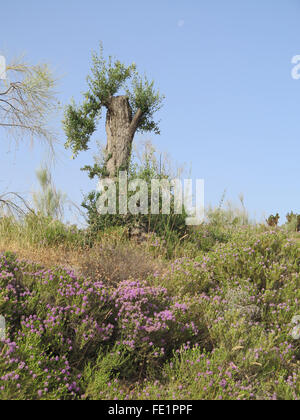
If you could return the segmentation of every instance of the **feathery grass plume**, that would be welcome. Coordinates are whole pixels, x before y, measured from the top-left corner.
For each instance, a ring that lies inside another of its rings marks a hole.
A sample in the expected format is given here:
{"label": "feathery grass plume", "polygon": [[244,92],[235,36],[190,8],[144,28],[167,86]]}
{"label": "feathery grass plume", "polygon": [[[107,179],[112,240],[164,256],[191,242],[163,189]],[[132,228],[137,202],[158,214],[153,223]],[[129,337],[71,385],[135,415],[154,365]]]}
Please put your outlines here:
{"label": "feathery grass plume", "polygon": [[57,191],[53,183],[51,174],[49,168],[45,167],[42,167],[36,171],[36,175],[40,184],[41,188],[41,192],[33,192],[32,195],[36,210],[44,216],[49,217],[55,219],[62,219],[63,215],[63,210],[64,204],[66,200],[66,195],[61,192],[62,191]]}
{"label": "feathery grass plume", "polygon": [[53,154],[54,151],[55,133],[50,126],[50,116],[57,110],[59,103],[56,96],[55,88],[57,81],[47,64],[30,65],[21,58],[16,60],[7,66],[6,71],[7,78],[0,81],[0,128],[4,129],[11,136],[17,141],[24,138],[24,136],[29,136],[32,142],[36,139],[46,142]]}

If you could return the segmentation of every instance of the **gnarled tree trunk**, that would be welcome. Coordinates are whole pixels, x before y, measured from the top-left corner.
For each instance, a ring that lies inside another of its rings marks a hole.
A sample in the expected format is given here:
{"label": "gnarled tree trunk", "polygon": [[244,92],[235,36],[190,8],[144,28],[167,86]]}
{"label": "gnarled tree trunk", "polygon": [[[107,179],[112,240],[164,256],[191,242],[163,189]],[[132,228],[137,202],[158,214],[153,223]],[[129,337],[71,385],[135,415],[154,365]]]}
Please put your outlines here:
{"label": "gnarled tree trunk", "polygon": [[107,138],[107,147],[106,145],[107,160],[106,167],[110,178],[114,178],[119,170],[128,170],[130,160],[132,144],[133,139],[142,115],[142,111],[138,110],[134,116],[132,116],[132,110],[127,96],[118,96],[116,97],[111,97],[107,104],[106,128]]}

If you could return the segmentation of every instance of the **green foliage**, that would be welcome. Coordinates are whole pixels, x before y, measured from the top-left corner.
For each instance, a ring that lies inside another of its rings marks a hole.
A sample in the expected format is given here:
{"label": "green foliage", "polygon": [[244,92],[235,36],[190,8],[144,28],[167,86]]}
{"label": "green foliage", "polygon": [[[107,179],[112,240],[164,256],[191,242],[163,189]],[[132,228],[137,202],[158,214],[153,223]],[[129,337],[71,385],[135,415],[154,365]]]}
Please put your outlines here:
{"label": "green foliage", "polygon": [[[154,233],[165,239],[165,247],[172,255],[172,251],[179,243],[181,238],[187,233],[187,229],[185,221],[187,215],[184,208],[182,214],[175,214],[174,205],[174,198],[171,187],[170,214],[162,214],[162,197],[160,193],[159,202],[160,214],[151,214],[151,183],[152,179],[171,181],[170,175],[166,172],[164,167],[160,167],[154,148],[150,148],[143,156],[141,163],[133,162],[129,168],[128,183],[132,180],[139,179],[146,181],[148,188],[148,214],[141,214],[133,215],[129,213],[126,215],[119,214],[119,200],[117,199],[117,203],[116,214],[108,214],[102,215],[98,213],[97,206],[97,201],[101,195],[99,192],[93,191],[86,196],[82,205],[87,211],[87,218],[89,229],[92,235],[97,236],[97,234],[113,227],[122,226],[130,229],[133,226],[139,225],[143,227],[146,233]],[[128,192],[128,200],[136,193],[134,192]],[[119,186],[116,181],[117,198],[119,196]]]}
{"label": "green foliage", "polygon": [[80,170],[85,171],[86,171],[89,173],[89,177],[90,179],[94,179],[95,177],[102,178],[106,178],[108,177],[108,173],[105,165],[101,165],[101,167],[99,164],[95,163],[94,166],[86,165]]}
{"label": "green foliage", "polygon": [[216,209],[210,207],[206,211],[206,222],[200,226],[193,229],[190,234],[188,240],[196,247],[194,254],[200,249],[206,252],[211,250],[220,243],[226,243],[230,241],[235,233],[242,227],[252,225],[244,205],[244,201],[242,195],[240,198],[241,206],[238,207],[233,205],[228,201],[223,208],[223,203],[225,196],[225,192],[219,205]]}
{"label": "green foliage", "polygon": [[127,67],[118,60],[114,60],[110,55],[107,61],[105,59],[103,53],[103,47],[100,43],[100,55],[94,52],[92,58],[93,65],[91,71],[93,76],[88,76],[87,80],[90,90],[86,95],[86,99],[94,104],[99,103],[97,105],[106,106],[110,98],[118,93],[120,89],[124,87],[125,82],[132,77],[132,75],[136,69],[136,65],[133,63]]}
{"label": "green foliage", "polygon": [[278,213],[274,216],[275,215],[270,215],[266,221],[267,222],[268,226],[273,227],[279,226],[278,225],[278,224],[280,217]]}
{"label": "green foliage", "polygon": [[295,214],[292,212],[291,212],[286,215],[287,221],[287,226],[290,231],[296,232],[300,232],[300,214]]}
{"label": "green foliage", "polygon": [[127,96],[128,94],[130,104],[134,114],[140,109],[142,111],[143,115],[138,127],[138,131],[143,132],[152,132],[152,131],[156,134],[160,134],[159,126],[153,119],[154,115],[162,106],[164,98],[158,91],[156,92],[154,88],[154,81],[149,82],[145,75],[143,80],[143,78],[139,76],[137,72],[134,72],[134,76],[132,82],[131,91],[128,87],[126,90]]}
{"label": "green foliage", "polygon": [[79,229],[74,225],[66,225],[58,220],[30,212],[21,219],[17,220],[13,217],[4,217],[0,218],[0,236],[10,242],[17,242],[21,245],[28,246],[32,246],[35,248],[45,248],[45,247],[62,245],[71,248],[85,246],[91,244],[91,239],[88,233]]}
{"label": "green foliage", "polygon": [[[120,382],[118,379],[119,375],[115,373],[119,371],[128,363],[129,356],[124,345],[115,345],[110,352],[105,353],[100,349],[96,362],[87,364],[83,372],[82,381],[88,384],[84,396],[85,399],[90,400],[96,400],[102,397],[106,391],[110,387],[115,398],[121,391]],[[110,381],[114,378],[112,382]]]}
{"label": "green foliage", "polygon": [[95,132],[97,126],[97,122],[101,116],[102,107],[108,107],[110,98],[122,90],[128,95],[131,108],[134,114],[139,108],[142,112],[142,117],[136,130],[159,133],[159,129],[153,118],[155,112],[160,109],[163,99],[159,92],[156,92],[154,88],[154,82],[149,82],[146,77],[143,80],[138,74],[134,63],[128,66],[124,65],[119,60],[115,60],[110,56],[107,61],[103,55],[103,48],[100,44],[100,54],[93,53],[91,74],[87,79],[89,89],[84,95],[84,102],[80,105],[76,105],[74,101],[65,109],[65,117],[63,123],[64,129],[67,137],[66,148],[71,148],[74,158],[80,151],[87,150],[91,135]]}
{"label": "green foliage", "polygon": [[98,114],[99,116],[100,108],[96,110],[91,107],[86,101],[81,107],[76,105],[74,101],[66,108],[65,114],[65,118],[63,122],[66,135],[68,140],[65,144],[65,148],[72,148],[73,153],[73,157],[76,157],[79,151],[88,150],[88,143],[92,134],[95,131],[96,127],[95,119]]}
{"label": "green foliage", "polygon": [[198,255],[194,258],[186,257],[179,259],[166,278],[166,287],[170,287],[177,292],[181,289],[183,294],[195,295],[208,291],[210,287],[219,285],[224,291],[228,283],[230,287],[241,285],[245,282],[254,284],[256,290],[277,290],[283,287],[289,287],[297,279],[299,271],[299,250],[295,242],[288,239],[284,230],[278,231],[261,231],[257,228],[248,227],[236,230],[226,243],[218,243],[208,252],[198,251]]}

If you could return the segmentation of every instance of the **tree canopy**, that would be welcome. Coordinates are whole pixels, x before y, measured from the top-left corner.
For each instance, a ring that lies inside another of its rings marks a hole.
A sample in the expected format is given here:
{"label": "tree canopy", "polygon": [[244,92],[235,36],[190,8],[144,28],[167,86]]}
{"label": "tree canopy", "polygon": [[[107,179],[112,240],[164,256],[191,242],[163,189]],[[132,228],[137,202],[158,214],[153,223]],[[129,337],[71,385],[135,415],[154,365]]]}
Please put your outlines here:
{"label": "tree canopy", "polygon": [[158,122],[154,121],[154,114],[161,108],[164,97],[154,87],[154,81],[149,81],[146,76],[142,77],[138,74],[135,62],[127,66],[111,56],[106,60],[103,54],[103,47],[101,43],[100,48],[100,54],[92,53],[92,64],[91,75],[87,77],[87,81],[89,90],[83,94],[83,100],[82,104],[78,105],[74,101],[65,109],[65,117],[63,123],[67,139],[65,146],[71,149],[74,157],[81,151],[88,150],[90,138],[97,128],[97,123],[101,117],[103,107],[109,109],[110,100],[120,92],[127,96],[133,117],[138,120],[136,131],[160,133]]}

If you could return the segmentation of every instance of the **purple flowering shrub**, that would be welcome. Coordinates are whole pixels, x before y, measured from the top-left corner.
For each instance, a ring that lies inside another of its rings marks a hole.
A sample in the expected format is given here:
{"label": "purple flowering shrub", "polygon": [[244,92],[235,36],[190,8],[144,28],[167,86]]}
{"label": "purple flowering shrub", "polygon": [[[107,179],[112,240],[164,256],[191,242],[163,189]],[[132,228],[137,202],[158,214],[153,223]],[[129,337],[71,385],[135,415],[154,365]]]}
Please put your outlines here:
{"label": "purple flowering shrub", "polygon": [[144,365],[146,358],[149,365],[151,359],[159,361],[172,353],[172,351],[188,340],[198,340],[200,335],[206,330],[201,320],[201,316],[189,312],[190,304],[180,302],[175,298],[169,296],[166,288],[159,286],[149,286],[146,281],[129,280],[121,282],[113,292],[113,298],[117,312],[115,320],[117,324],[120,335],[120,344],[124,345],[132,350],[133,362],[133,367],[136,371],[136,364]]}
{"label": "purple flowering shrub", "polygon": [[2,342],[0,348],[1,357],[0,362],[0,399],[6,399],[63,399],[73,397],[81,391],[75,377],[71,372],[71,368],[68,360],[66,356],[56,355],[52,353],[44,345],[39,337],[35,333],[30,333],[23,337],[19,335],[14,341],[7,339]]}
{"label": "purple flowering shrub", "polygon": [[[60,398],[73,397],[81,392],[77,382],[80,369],[84,358],[79,354],[82,350],[87,358],[97,350],[100,343],[106,342],[110,339],[113,326],[106,320],[109,310],[107,304],[110,298],[102,284],[85,281],[79,283],[73,274],[56,270],[43,270],[19,262],[11,255],[1,255],[0,260],[0,277],[1,291],[0,312],[5,316],[7,339],[0,344],[0,351],[3,356],[1,360],[0,395],[16,398],[26,398],[30,396],[34,398]],[[70,367],[76,360],[76,369]],[[29,394],[33,389],[37,389],[36,393]]]}
{"label": "purple flowering shrub", "polygon": [[[186,340],[195,340],[199,334],[200,324],[199,318],[193,319],[188,312],[188,305],[171,298],[164,287],[149,286],[145,281],[122,281],[116,288],[108,287],[104,283],[90,279],[76,277],[73,272],[60,269],[47,270],[31,264],[18,261],[13,254],[0,255],[0,313],[6,317],[6,341],[0,342],[0,351],[4,356],[1,361],[0,378],[0,396],[19,398],[73,398],[85,395],[86,383],[77,379],[90,363],[95,368],[115,346],[125,351],[126,364],[118,363],[114,365],[114,373],[126,377],[134,372],[143,375],[147,370],[165,359]],[[31,394],[34,388],[37,392]]]}

